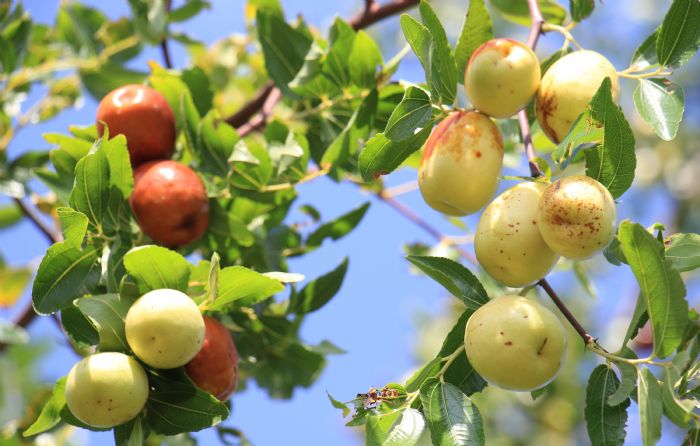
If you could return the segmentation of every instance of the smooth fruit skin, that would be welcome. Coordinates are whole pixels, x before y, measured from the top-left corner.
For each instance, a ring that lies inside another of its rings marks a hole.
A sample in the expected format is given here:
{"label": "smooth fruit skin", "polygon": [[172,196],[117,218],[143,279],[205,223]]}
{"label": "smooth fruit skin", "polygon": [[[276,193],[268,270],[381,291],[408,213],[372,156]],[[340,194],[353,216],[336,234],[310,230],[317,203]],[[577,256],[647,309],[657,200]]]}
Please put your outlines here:
{"label": "smooth fruit skin", "polygon": [[492,300],[476,310],[467,323],[465,333],[465,347],[468,360],[476,371],[491,384],[504,389],[519,391],[530,391],[544,386],[553,380],[560,370],[565,358],[567,338],[567,333],[557,316],[545,307],[534,301],[520,296],[506,295]]}
{"label": "smooth fruit skin", "polygon": [[551,184],[545,191],[538,206],[537,223],[544,240],[553,251],[564,257],[577,260],[588,258],[605,247],[615,235],[616,206],[613,198],[608,190],[595,179],[585,176],[576,175],[560,179]]}
{"label": "smooth fruit skin", "polygon": [[107,124],[110,137],[122,134],[126,136],[128,149],[130,154],[132,166],[137,166],[146,161],[157,159],[166,159],[172,156],[175,145],[176,132],[174,115],[165,98],[157,91],[144,85],[130,84],[116,89],[106,95],[99,103],[96,120],[98,133],[101,138],[104,132],[104,126],[103,122]]}
{"label": "smooth fruit skin", "polygon": [[536,114],[538,122],[546,135],[555,143],[561,143],[580,114],[584,112],[588,104],[599,88],[605,78],[609,76],[611,83],[613,100],[617,101],[619,90],[618,74],[614,66],[602,55],[593,51],[585,50],[571,53],[556,61],[546,72],[542,78],[536,100]]}
{"label": "smooth fruit skin", "polygon": [[480,264],[489,275],[508,287],[522,287],[537,281],[550,272],[559,258],[544,242],[536,221],[538,204],[547,185],[539,182],[523,182],[505,191],[489,204],[482,214],[476,230],[475,243],[475,253]]}
{"label": "smooth fruit skin", "polygon": [[154,161],[144,164],[134,171],[134,189],[129,200],[133,213],[143,232],[159,244],[170,247],[184,246],[197,240],[206,232],[209,222],[209,203],[204,184],[192,169],[176,161],[167,160],[163,161]]}
{"label": "smooth fruit skin", "polygon": [[500,38],[487,41],[474,51],[470,59],[466,70],[464,83],[469,100],[480,111],[495,118],[506,118],[512,116],[527,105],[536,93],[540,83],[541,72],[539,62],[534,52],[526,44],[511,39]]}
{"label": "smooth fruit skin", "polygon": [[473,111],[460,111],[451,114],[436,127],[425,144],[418,174],[418,181],[421,193],[427,204],[437,211],[450,215],[459,216],[471,214],[482,208],[495,192],[503,159],[503,143],[499,130],[490,118],[481,113]]}
{"label": "smooth fruit skin", "polygon": [[81,421],[93,427],[108,428],[122,424],[136,417],[142,410],[148,398],[149,388],[147,376],[141,365],[133,358],[124,354],[115,352],[107,352],[92,355],[84,358],[74,365],[67,376],[65,397],[68,407],[72,413]]}
{"label": "smooth fruit skin", "polygon": [[201,349],[205,334],[205,327],[202,315],[198,307],[190,297],[180,291],[171,289],[159,289],[148,292],[135,301],[128,311],[125,321],[125,329],[127,341],[134,354],[145,363],[155,368],[168,369],[179,367],[184,365],[192,359]]}
{"label": "smooth fruit skin", "polygon": [[185,365],[185,371],[192,381],[201,389],[212,394],[221,401],[227,401],[236,388],[238,372],[238,353],[232,337],[228,329],[216,319],[208,316],[203,316],[206,329],[202,348],[192,360]]}

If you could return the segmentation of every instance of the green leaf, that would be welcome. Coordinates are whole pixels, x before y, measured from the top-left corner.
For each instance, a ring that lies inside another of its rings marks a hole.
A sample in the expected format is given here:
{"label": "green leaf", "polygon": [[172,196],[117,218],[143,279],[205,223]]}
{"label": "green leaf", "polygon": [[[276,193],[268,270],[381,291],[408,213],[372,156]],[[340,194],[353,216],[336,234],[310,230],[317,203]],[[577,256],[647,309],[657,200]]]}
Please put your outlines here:
{"label": "green leaf", "polygon": [[686,429],[693,426],[692,419],[693,411],[695,406],[692,400],[681,400],[674,389],[675,384],[679,378],[677,373],[671,366],[664,368],[664,381],[661,390],[664,413],[673,423],[682,428]]}
{"label": "green leaf", "polygon": [[74,304],[61,310],[60,318],[61,324],[66,333],[75,343],[82,344],[87,347],[99,344],[99,336],[93,324]]}
{"label": "green leaf", "polygon": [[682,87],[666,79],[640,79],[639,84],[634,93],[634,103],[641,116],[660,138],[668,141],[675,138],[684,112],[684,93]]}
{"label": "green leaf", "polygon": [[263,51],[266,69],[277,87],[286,95],[292,93],[288,85],[295,77],[303,65],[305,57],[313,41],[310,37],[287,24],[282,17],[266,9],[262,9],[257,12],[256,20],[258,35]]}
{"label": "green leaf", "polygon": [[681,342],[688,319],[688,305],[685,299],[685,287],[679,274],[663,257],[660,243],[639,224],[634,224],[628,221],[623,221],[619,228],[619,236],[622,250],[639,284],[653,328],[654,352],[660,358],[664,358],[671,354]]}
{"label": "green leaf", "polygon": [[435,13],[431,5],[425,0],[421,0],[419,7],[420,15],[432,38],[429,51],[429,55],[431,75],[428,81],[432,95],[433,102],[441,104],[452,104],[455,100],[457,81],[457,68],[446,33],[438,17]]}
{"label": "green leaf", "polygon": [[446,258],[435,257],[408,256],[406,259],[419,268],[426,274],[442,285],[452,294],[463,302],[468,308],[475,310],[487,303],[489,299],[487,294],[480,282],[469,270],[458,263]]}
{"label": "green leaf", "polygon": [[25,329],[22,327],[4,319],[0,319],[0,344],[26,344],[29,340],[29,336]]}
{"label": "green leaf", "polygon": [[330,48],[327,54],[325,62],[322,67],[322,75],[330,82],[341,88],[348,86],[350,82],[350,74],[349,67],[350,61],[348,56],[352,49],[356,34],[353,28],[346,22],[340,18],[336,18],[333,25],[330,30]]}
{"label": "green leaf", "polygon": [[217,298],[208,308],[208,310],[217,311],[227,309],[233,305],[237,307],[250,306],[262,301],[283,290],[284,286],[277,280],[269,278],[259,273],[244,267],[238,266],[223,268],[218,275],[218,287]]}
{"label": "green leaf", "polygon": [[365,31],[359,30],[355,36],[349,56],[349,69],[351,82],[360,87],[371,88],[376,85],[376,75],[378,66],[382,65],[383,61],[381,51],[376,43]]}
{"label": "green leaf", "polygon": [[415,134],[416,129],[425,127],[432,120],[432,107],[428,93],[418,87],[409,86],[406,90],[403,98],[401,102],[394,110],[390,117],[384,132],[384,135],[392,141],[400,141],[408,139]]}
{"label": "green leaf", "polygon": [[212,173],[219,176],[224,177],[229,173],[229,167],[228,160],[233,153],[234,147],[240,139],[235,129],[221,121],[216,111],[210,111],[203,119],[200,125],[198,136],[198,146],[203,149],[198,153],[201,162],[201,166],[204,171]]}
{"label": "green leaf", "polygon": [[579,22],[586,18],[590,16],[594,9],[595,5],[594,0],[569,0],[569,8],[571,16],[573,21]]}
{"label": "green leaf", "polygon": [[646,302],[644,296],[640,293],[637,299],[636,305],[623,341],[623,347],[625,347],[630,340],[637,336],[638,331],[646,324],[649,318],[646,309]]}
{"label": "green leaf", "polygon": [[352,231],[361,221],[369,207],[371,203],[367,202],[339,217],[320,226],[309,235],[306,241],[306,245],[310,247],[320,247],[324,240],[329,238],[335,241],[343,237]]}
{"label": "green leaf", "polygon": [[367,420],[366,435],[366,446],[413,446],[417,444],[425,428],[425,421],[421,412],[415,409],[409,408],[382,414],[370,414]]}
{"label": "green leaf", "polygon": [[35,279],[32,291],[33,305],[37,313],[45,315],[54,313],[68,305],[72,300],[87,292],[96,284],[99,277],[99,270],[96,264],[97,254],[94,249],[88,248],[83,251],[65,242],[61,242],[51,246],[42,260]]}
{"label": "green leaf", "polygon": [[614,198],[618,198],[631,186],[636,166],[635,145],[634,135],[619,106],[615,104],[612,98],[610,78],[606,78],[589,104],[592,118],[604,125],[604,136],[602,144],[594,149],[586,151],[586,174],[598,181],[606,187]]}
{"label": "green leaf", "polygon": [[411,47],[418,58],[424,70],[425,74],[426,83],[430,84],[431,75],[430,54],[430,50],[432,42],[431,32],[426,27],[408,14],[402,14],[400,18],[401,27],[404,35],[408,43]]}
{"label": "green leaf", "polygon": [[415,372],[406,382],[405,387],[407,392],[416,392],[427,379],[435,376],[440,371],[442,360],[439,356],[434,358]]}
{"label": "green leaf", "polygon": [[685,272],[700,268],[700,234],[689,233],[687,234],[672,234],[666,244],[666,258],[670,263],[673,268],[680,272]]}
{"label": "green leaf", "polygon": [[[623,362],[614,362],[620,372],[621,378],[620,384],[612,395],[608,396],[607,403],[610,406],[615,406],[622,403],[629,398],[636,385],[638,375],[636,366]],[[617,352],[616,355],[624,358],[633,359],[637,359],[637,355],[633,351],[626,347],[623,347],[621,351]]]}
{"label": "green leaf", "polygon": [[5,229],[12,226],[21,221],[24,215],[21,210],[17,205],[13,204],[8,204],[10,205],[0,207],[0,229]]}
{"label": "green leaf", "polygon": [[631,59],[630,68],[637,70],[645,70],[643,69],[659,64],[656,51],[656,43],[660,29],[660,26],[650,35],[644,41],[635,51]]}
{"label": "green leaf", "polygon": [[[469,59],[476,49],[485,42],[494,38],[491,18],[485,4],[485,0],[470,0],[468,10],[454,52],[454,56],[458,75],[465,73]],[[458,76],[458,82],[463,83],[463,76]]]}
{"label": "green leaf", "polygon": [[86,234],[89,221],[86,215],[69,207],[60,207],[56,209],[58,214],[62,229],[66,244],[69,244],[77,248],[81,246]]}
{"label": "green leaf", "polygon": [[662,426],[661,422],[663,411],[661,388],[655,376],[651,373],[647,367],[642,367],[639,373],[637,401],[639,408],[639,413],[643,445],[655,445],[660,438]]}
{"label": "green leaf", "polygon": [[656,50],[659,63],[666,67],[678,67],[689,61],[697,51],[700,40],[700,3],[694,0],[674,0],[661,25],[656,42]]}
{"label": "green leaf", "polygon": [[98,152],[87,155],[77,162],[75,176],[75,184],[70,196],[70,201],[71,207],[87,216],[91,224],[98,228],[102,226],[103,213],[107,210],[109,199],[109,182],[110,174],[108,161],[103,152],[99,151]]}
{"label": "green leaf", "polygon": [[1,264],[1,259],[0,261],[0,308],[5,308],[14,305],[21,296],[32,278],[33,272],[30,268],[8,268]]}
{"label": "green leaf", "polygon": [[423,407],[423,411],[431,434],[433,445],[450,446],[485,445],[485,439],[483,425],[479,411],[469,398],[453,385],[448,383],[443,383],[434,377],[424,383],[420,389],[420,396]]}
{"label": "green leaf", "polygon": [[149,383],[151,387],[146,407],[149,424],[153,431],[166,435],[173,435],[181,433],[198,431],[218,424],[229,416],[229,411],[226,406],[210,394],[199,389],[191,382],[182,369],[155,372],[150,370]]}
{"label": "green leaf", "polygon": [[165,0],[153,0],[149,1],[137,0],[128,0],[131,7],[134,25],[140,36],[152,44],[159,44],[165,35],[167,28],[167,11],[165,5]]}
{"label": "green leaf", "polygon": [[160,246],[148,245],[132,249],[123,258],[124,265],[127,271],[136,281],[140,293],[144,294],[148,291],[165,288],[178,290],[183,292],[187,291],[190,271],[186,259],[176,252]]}
{"label": "green leaf", "polygon": [[38,417],[31,426],[24,431],[22,435],[25,437],[36,435],[49,430],[58,424],[61,420],[60,412],[66,404],[65,397],[66,377],[62,377],[56,381],[54,388],[50,397],[43,407]]}
{"label": "green leaf", "polygon": [[124,85],[133,84],[142,84],[148,74],[144,72],[131,70],[117,63],[109,61],[99,66],[99,68],[91,70],[81,70],[80,73],[82,83],[91,95],[96,99],[100,99],[113,90]]}
{"label": "green leaf", "polygon": [[[206,115],[212,108],[214,95],[210,80],[206,72],[201,68],[197,66],[192,66],[182,72],[181,78],[187,86],[191,94],[193,102],[200,116]],[[230,128],[231,126],[226,126]]]}
{"label": "green leaf", "polygon": [[[531,24],[531,19],[527,2],[523,1],[501,0],[489,0],[491,5],[507,20],[520,25],[529,27]],[[538,0],[541,12],[546,22],[557,24],[561,25],[566,18],[566,10],[562,7],[554,0]]]}
{"label": "green leaf", "polygon": [[327,390],[326,392],[329,400],[334,408],[336,408],[342,410],[343,416],[344,417],[348,417],[346,416],[350,414],[351,410],[347,405],[337,400],[334,397],[333,398]]}
{"label": "green leaf", "polygon": [[195,16],[200,12],[205,9],[210,9],[211,5],[209,1],[203,0],[187,0],[183,5],[173,10],[169,14],[169,22],[181,22],[189,19]]}
{"label": "green leaf", "polygon": [[619,382],[613,370],[605,365],[600,365],[593,370],[589,379],[586,394],[586,404],[584,412],[588,434],[593,446],[608,446],[623,445],[626,434],[627,409],[630,403],[629,399],[625,399],[623,403],[611,407],[607,402],[609,398],[617,389]]}
{"label": "green leaf", "polygon": [[367,142],[359,157],[359,170],[364,180],[369,181],[376,179],[393,171],[399,167],[409,156],[421,148],[432,132],[433,123],[430,120],[421,131],[415,134],[411,138],[401,141],[393,141],[388,138],[382,133],[378,133]]}
{"label": "green leaf", "polygon": [[104,294],[77,299],[76,304],[82,313],[89,318],[91,322],[97,330],[99,337],[99,351],[109,351],[126,352],[130,349],[126,339],[124,326],[126,315],[131,305],[130,301],[120,298],[118,294]]}
{"label": "green leaf", "polygon": [[115,446],[142,446],[147,435],[143,425],[144,421],[143,415],[140,415],[121,425],[115,427],[114,430]]}
{"label": "green leaf", "polygon": [[343,280],[347,271],[349,259],[345,257],[342,263],[333,270],[308,283],[299,293],[294,293],[290,299],[288,312],[298,314],[308,314],[320,308],[336,295],[342,285]]}

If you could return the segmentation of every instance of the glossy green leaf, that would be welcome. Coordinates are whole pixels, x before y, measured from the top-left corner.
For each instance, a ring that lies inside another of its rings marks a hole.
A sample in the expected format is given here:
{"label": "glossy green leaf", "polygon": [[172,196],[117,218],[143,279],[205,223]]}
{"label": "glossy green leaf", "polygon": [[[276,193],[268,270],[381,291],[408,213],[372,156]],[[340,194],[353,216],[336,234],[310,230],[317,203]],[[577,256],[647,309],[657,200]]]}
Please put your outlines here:
{"label": "glossy green leaf", "polygon": [[81,246],[86,234],[89,221],[86,215],[69,207],[60,207],[55,211],[57,211],[66,243],[78,248]]}
{"label": "glossy green leaf", "polygon": [[343,237],[352,231],[360,222],[368,210],[370,203],[368,202],[320,226],[309,235],[306,241],[306,245],[310,247],[319,247],[327,238],[335,241]]}
{"label": "glossy green leaf", "polygon": [[431,378],[420,387],[420,396],[423,407],[423,412],[432,437],[433,444],[443,446],[457,446],[486,445],[482,420],[478,409],[467,396],[452,384],[440,382],[437,378]]}
{"label": "glossy green leaf", "polygon": [[151,371],[149,375],[149,382],[151,389],[146,406],[148,422],[153,431],[166,435],[173,435],[186,432],[195,432],[218,424],[229,416],[229,411],[226,406],[210,394],[198,389],[189,379],[182,369],[155,372]]}
{"label": "glossy green leaf", "polygon": [[628,221],[623,221],[619,228],[619,236],[622,250],[639,284],[653,328],[654,351],[658,357],[664,358],[673,353],[681,341],[688,321],[688,304],[685,298],[685,287],[678,272],[672,268],[662,255],[660,243],[639,224],[634,224]]}
{"label": "glossy green leaf", "polygon": [[406,90],[403,99],[395,109],[391,115],[383,134],[392,141],[402,141],[411,138],[415,133],[416,129],[421,129],[427,125],[431,120],[432,116],[432,107],[428,93],[418,87],[409,86]]}
{"label": "glossy green leaf", "polygon": [[145,422],[143,413],[129,421],[121,425],[114,427],[114,432],[115,446],[143,446],[147,432],[144,425]]}
{"label": "glossy green leaf", "polygon": [[74,304],[61,310],[60,315],[61,324],[64,330],[71,340],[79,345],[82,344],[86,347],[99,344],[99,336],[97,331],[91,321]]}
{"label": "glossy green leaf", "polygon": [[430,50],[432,42],[431,34],[427,27],[422,24],[411,16],[407,14],[402,14],[400,20],[403,33],[408,43],[411,47],[418,58],[424,70],[426,82],[430,84],[431,73],[430,56]]}
{"label": "glossy green leaf", "polygon": [[460,76],[465,73],[469,59],[476,49],[485,42],[494,38],[492,22],[484,0],[470,0],[469,6],[454,52],[454,56],[456,64],[459,83],[463,83],[463,76]]}
{"label": "glossy green leaf", "polygon": [[[623,362],[616,362],[615,365],[620,372],[621,377],[619,385],[613,394],[610,395],[607,400],[607,404],[611,406],[615,406],[622,403],[629,398],[636,386],[638,377],[637,368],[633,365]],[[623,347],[621,351],[618,352],[614,355],[621,357],[631,359],[637,359],[637,355],[633,351],[626,347]]]}
{"label": "glossy green leaf", "polygon": [[430,135],[433,126],[430,120],[423,129],[408,139],[401,141],[393,141],[388,138],[382,133],[378,133],[367,142],[359,157],[359,170],[364,180],[369,181],[392,172],[396,169],[412,154],[421,148]]}
{"label": "glossy green leaf", "polygon": [[445,287],[451,294],[463,301],[467,308],[475,310],[489,301],[488,295],[479,281],[469,270],[460,264],[449,259],[440,257],[432,257],[408,256],[407,259],[429,276]]}
{"label": "glossy green leaf", "polygon": [[212,304],[208,306],[208,310],[215,311],[226,309],[232,306],[240,307],[253,305],[266,299],[283,290],[284,286],[277,280],[265,276],[259,273],[244,267],[238,266],[234,266],[221,269],[218,275],[218,287],[217,298]]}
{"label": "glossy green leaf", "polygon": [[592,118],[604,126],[604,137],[601,145],[594,149],[586,151],[586,174],[603,184],[610,192],[614,198],[620,197],[632,184],[636,167],[635,142],[633,133],[619,106],[612,99],[610,78],[606,78],[589,104]]}
{"label": "glossy green leaf", "polygon": [[383,62],[382,54],[376,42],[365,31],[359,30],[355,36],[349,56],[349,71],[351,82],[360,87],[369,88],[376,86],[376,75],[378,68]]}
{"label": "glossy green leaf", "polygon": [[693,411],[695,407],[692,400],[681,400],[673,387],[679,378],[677,373],[671,366],[664,369],[664,380],[661,389],[661,394],[664,413],[668,419],[678,426],[686,429],[691,427],[695,424],[692,422],[693,416]]}
{"label": "glossy green leaf", "polygon": [[415,409],[408,408],[402,410],[381,414],[372,414],[367,418],[366,437],[366,446],[413,446],[417,444],[425,428],[425,421],[421,412]]}
{"label": "glossy green leaf", "polygon": [[43,407],[38,417],[31,426],[24,431],[22,435],[25,437],[33,436],[49,430],[58,424],[61,420],[60,412],[64,407],[66,403],[65,397],[66,377],[62,377],[56,381],[54,388],[50,397]]}
{"label": "glossy green leaf", "polygon": [[682,87],[666,79],[640,79],[634,94],[634,103],[641,116],[660,138],[668,141],[675,138],[684,112],[684,93]]}
{"label": "glossy green leaf", "polygon": [[659,27],[651,34],[645,40],[634,52],[631,60],[630,67],[636,70],[643,70],[647,68],[659,64],[656,51],[656,43],[660,29]]}
{"label": "glossy green leaf", "polygon": [[673,268],[680,272],[690,271],[695,269],[700,268],[700,234],[687,233],[689,234],[672,234],[666,244],[666,258],[671,264]]}
{"label": "glossy green leaf", "polygon": [[211,3],[206,0],[187,0],[184,4],[174,9],[168,14],[170,22],[180,22],[185,21],[195,16],[203,10],[211,8]]}
{"label": "glossy green leaf", "polygon": [[300,292],[293,294],[290,300],[288,311],[289,313],[304,314],[310,313],[320,308],[333,298],[341,288],[344,279],[347,271],[349,259],[346,257],[340,265],[333,270],[308,283]]}
{"label": "glossy green leaf", "polygon": [[648,314],[646,310],[646,301],[643,295],[640,293],[637,299],[630,322],[623,341],[623,347],[625,347],[629,341],[635,337],[640,329],[648,322]]}
{"label": "glossy green leaf", "polygon": [[424,24],[430,33],[432,39],[429,50],[430,70],[430,75],[428,82],[432,95],[433,102],[443,104],[451,104],[455,101],[457,81],[457,67],[455,63],[454,57],[444,29],[441,22],[428,1],[422,0],[419,6],[420,14]]}
{"label": "glossy green leaf", "polygon": [[573,21],[579,22],[586,18],[590,16],[594,9],[595,5],[595,0],[569,0],[569,10]]}
{"label": "glossy green leaf", "polygon": [[82,313],[89,318],[96,329],[99,336],[99,345],[98,347],[100,351],[109,351],[126,352],[130,349],[126,339],[124,324],[126,316],[132,302],[125,299],[121,299],[118,294],[104,294],[77,299],[76,304]]}
{"label": "glossy green leaf", "polygon": [[87,216],[90,223],[96,227],[101,227],[103,218],[103,213],[107,210],[109,199],[109,182],[110,174],[108,161],[103,152],[99,151],[98,152],[86,155],[76,165],[75,180],[75,184],[70,196],[70,201],[71,207]]}
{"label": "glossy green leaf", "polygon": [[0,207],[0,229],[5,229],[10,227],[20,222],[24,215],[21,210],[16,204],[10,204],[5,206]]}
{"label": "glossy green leaf", "polygon": [[593,370],[590,376],[586,392],[586,403],[584,414],[589,438],[593,446],[623,446],[626,434],[627,409],[630,403],[629,399],[625,399],[622,403],[614,406],[608,405],[608,399],[616,390],[619,385],[619,381],[613,370],[605,365],[600,365]]}
{"label": "glossy green leaf", "polygon": [[[531,23],[529,9],[526,1],[500,0],[489,0],[490,4],[496,9],[501,16],[507,20],[520,25],[529,27]],[[562,24],[566,18],[566,10],[554,0],[538,0],[541,12],[546,22],[557,24]]]}
{"label": "glossy green leaf", "polygon": [[34,309],[40,314],[52,314],[68,305],[72,300],[88,292],[96,284],[99,277],[99,270],[96,264],[97,254],[91,247],[83,251],[65,242],[61,242],[51,246],[42,260],[33,285],[32,294]]}
{"label": "glossy green leaf", "polygon": [[199,143],[198,145],[203,149],[199,154],[202,170],[224,177],[229,173],[229,166],[228,161],[233,153],[234,147],[239,140],[239,137],[235,129],[221,121],[216,112],[212,111],[205,116],[201,122],[198,135]]}
{"label": "glossy green leaf", "polygon": [[179,290],[184,292],[187,290],[190,271],[187,261],[179,253],[160,246],[147,245],[132,249],[125,255],[123,260],[126,270],[134,279],[141,294],[153,290],[165,288]]}
{"label": "glossy green leaf", "polygon": [[343,416],[344,417],[348,417],[346,416],[350,414],[351,410],[347,405],[337,400],[334,397],[333,398],[327,390],[326,392],[329,400],[334,408],[336,408],[342,410]]}
{"label": "glossy green leaf", "polygon": [[656,42],[657,57],[660,64],[667,67],[678,67],[688,62],[697,51],[700,43],[700,3],[694,0],[674,0],[661,25]]}
{"label": "glossy green leaf", "polygon": [[661,423],[663,411],[661,388],[656,378],[647,367],[642,367],[639,372],[637,400],[639,407],[639,413],[643,445],[647,446],[656,444],[661,435],[662,424]]}

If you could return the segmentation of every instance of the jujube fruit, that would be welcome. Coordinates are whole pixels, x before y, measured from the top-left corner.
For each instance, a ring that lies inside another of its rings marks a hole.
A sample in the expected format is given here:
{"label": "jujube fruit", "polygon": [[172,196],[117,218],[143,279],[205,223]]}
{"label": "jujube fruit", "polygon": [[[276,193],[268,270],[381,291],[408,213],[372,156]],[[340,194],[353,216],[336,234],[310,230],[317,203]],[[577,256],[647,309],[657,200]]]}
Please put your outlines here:
{"label": "jujube fruit", "polygon": [[546,275],[555,265],[559,256],[547,246],[542,237],[536,221],[538,204],[547,185],[539,182],[523,182],[505,191],[490,203],[481,215],[476,231],[474,247],[477,259],[486,272],[501,283],[510,287],[520,287],[533,283]]}
{"label": "jujube fruit", "polygon": [[483,207],[496,191],[498,180],[503,158],[503,142],[498,128],[488,116],[474,111],[459,111],[453,113],[439,124],[433,131],[425,144],[418,174],[418,180],[421,193],[427,204],[437,211],[450,215],[461,216],[473,213]]}
{"label": "jujube fruit", "polygon": [[201,389],[212,394],[221,401],[226,401],[236,389],[238,372],[238,353],[232,337],[228,329],[216,319],[208,316],[204,316],[205,330],[205,336],[202,347],[195,357],[185,365],[185,371],[192,381]]}
{"label": "jujube fruit", "polygon": [[124,423],[136,417],[142,410],[148,398],[149,388],[147,376],[141,365],[133,358],[125,354],[114,352],[107,352],[92,355],[84,358],[74,365],[67,376],[65,393],[66,403],[72,414],[81,421],[91,426],[101,428],[110,428]]}
{"label": "jujube fruit", "polygon": [[192,359],[201,349],[205,333],[205,327],[202,315],[198,307],[189,296],[177,290],[169,289],[156,289],[145,294],[135,301],[128,311],[125,321],[125,330],[127,341],[134,354],[145,363],[155,368],[168,369],[179,367],[184,365]]}
{"label": "jujube fruit", "polygon": [[615,234],[616,206],[613,198],[607,189],[592,177],[576,175],[560,179],[551,184],[545,191],[538,206],[537,223],[544,240],[553,251],[564,257],[578,260],[588,258],[605,247]]}
{"label": "jujube fruit", "polygon": [[209,222],[209,202],[204,185],[201,180],[192,169],[176,161],[167,160],[163,161],[154,161],[144,164],[134,171],[134,189],[129,200],[134,215],[142,231],[159,244],[170,247],[176,247],[186,245],[197,240],[206,232]]}
{"label": "jujube fruit", "polygon": [[471,102],[479,111],[496,118],[506,118],[513,115],[528,104],[535,94],[540,84],[541,75],[539,62],[534,52],[526,44],[511,39],[499,38],[487,41],[475,50],[470,59],[466,69],[464,83],[467,94]]}
{"label": "jujube fruit", "polygon": [[104,122],[108,126],[110,138],[122,133],[126,138],[132,165],[137,166],[149,160],[170,158],[174,152],[176,134],[175,117],[167,101],[158,91],[144,85],[130,84],[116,89],[107,94],[100,102],[97,111],[97,128],[100,138],[104,132]]}
{"label": "jujube fruit", "polygon": [[546,72],[542,78],[536,99],[536,114],[538,122],[546,135],[555,143],[560,143],[568,133],[576,120],[584,111],[606,77],[610,77],[613,100],[617,101],[619,90],[618,74],[614,66],[602,55],[593,51],[584,50],[571,53],[556,61]]}
{"label": "jujube fruit", "polygon": [[547,308],[532,300],[520,296],[506,295],[492,300],[477,309],[467,322],[465,333],[465,344],[466,354],[471,365],[490,384],[509,390],[522,391],[530,391],[544,386],[553,380],[561,369],[565,358],[567,339],[567,333],[557,316]]}

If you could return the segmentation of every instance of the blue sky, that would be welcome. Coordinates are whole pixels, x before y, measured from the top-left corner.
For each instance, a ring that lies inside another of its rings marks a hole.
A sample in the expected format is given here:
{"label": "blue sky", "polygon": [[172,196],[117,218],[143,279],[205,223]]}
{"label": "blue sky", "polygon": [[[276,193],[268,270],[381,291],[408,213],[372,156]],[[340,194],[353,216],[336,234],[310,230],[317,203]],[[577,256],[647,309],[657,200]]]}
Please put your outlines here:
{"label": "blue sky", "polygon": [[[327,220],[368,201],[373,202],[361,226],[339,242],[327,242],[322,249],[290,262],[290,269],[312,278],[332,269],[347,255],[350,259],[350,267],[342,290],[326,307],[306,319],[302,335],[310,344],[328,339],[349,353],[330,357],[328,366],[312,388],[298,390],[290,401],[272,400],[254,386],[233,397],[233,414],[225,424],[242,429],[256,445],[291,444],[331,444],[339,446],[360,444],[360,431],[344,427],[340,412],[331,408],[326,397],[326,389],[340,400],[347,400],[372,385],[377,386],[400,379],[417,364],[414,359],[414,347],[418,342],[415,320],[422,314],[439,315],[447,311],[451,299],[439,286],[428,279],[411,274],[401,252],[402,244],[417,241],[432,244],[431,238],[391,209],[349,184],[338,185],[323,177],[299,187],[300,196],[295,205],[313,204]],[[659,21],[661,7],[652,19],[627,23],[622,19],[612,19],[617,12],[643,2],[626,1],[597,3],[594,19],[581,25],[580,33],[574,32],[584,46],[594,47],[603,39],[617,68],[622,69],[635,47]],[[578,291],[578,295],[564,295],[565,299],[584,299],[582,306],[593,309],[591,320],[609,320],[629,314],[633,306],[632,277],[628,271],[608,266],[600,256],[589,262],[597,288],[602,292],[598,300],[591,300]],[[243,1],[214,0],[213,8],[179,27],[206,42],[212,42],[232,32],[244,32]],[[67,111],[51,121],[25,129],[16,137],[9,149],[11,159],[26,150],[49,148],[40,135],[45,132],[66,132],[69,124],[89,124],[93,122],[97,103],[88,96],[81,109]],[[0,251],[10,264],[37,263],[47,248],[46,240],[27,221],[0,233]],[[667,220],[670,211],[667,193],[659,188],[626,193],[618,209],[620,217],[635,219],[645,225]],[[29,329],[33,339],[48,339],[59,347],[43,361],[39,376],[49,382],[66,374],[77,358],[66,345],[50,318],[41,318]],[[325,29],[336,14],[349,18],[361,5],[361,1],[283,0],[288,18],[301,13],[308,22]],[[457,229],[424,204],[418,192],[414,191],[399,198],[447,235],[459,235]],[[381,32],[384,55],[387,60],[403,41],[396,18],[372,28],[372,32]],[[52,23],[58,0],[35,0],[23,2],[36,21]],[[87,1],[97,5],[111,17],[129,14],[127,2]],[[422,80],[417,61],[411,56],[402,65],[398,77],[418,82]],[[563,290],[575,290],[571,273],[554,274],[554,286]],[[415,171],[399,171],[389,176],[387,183],[394,186],[415,179]],[[162,60],[159,51],[151,47],[131,65],[144,69],[149,59]],[[558,35],[542,38],[542,54],[558,48],[561,42]],[[174,64],[178,67],[186,66],[187,58],[182,48],[173,43]],[[214,442],[212,432],[197,434],[207,445]],[[630,421],[630,444],[634,444],[637,425]],[[453,2],[452,8],[465,12],[467,1]],[[292,211],[289,221],[304,220],[302,213]],[[476,227],[477,216],[464,219],[469,227]],[[91,445],[107,438],[99,434],[90,438]],[[607,333],[602,326],[596,328],[604,340]],[[511,173],[521,174],[526,171],[522,165]],[[0,317],[8,317],[12,312],[0,311]],[[461,12],[454,26],[459,26],[463,16]],[[501,189],[514,183],[502,182]],[[0,205],[9,201],[0,196]],[[697,119],[698,110],[689,111]],[[515,38],[526,35],[524,29]],[[604,35],[593,30],[606,30]],[[620,295],[611,295],[612,288]]]}

